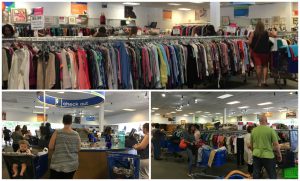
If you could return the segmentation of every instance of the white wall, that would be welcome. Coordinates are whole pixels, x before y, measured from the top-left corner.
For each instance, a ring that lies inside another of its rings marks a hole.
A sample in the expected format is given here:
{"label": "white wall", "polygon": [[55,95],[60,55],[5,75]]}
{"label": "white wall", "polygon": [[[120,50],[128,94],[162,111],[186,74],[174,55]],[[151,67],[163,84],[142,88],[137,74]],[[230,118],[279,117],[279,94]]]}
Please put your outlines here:
{"label": "white wall", "polygon": [[188,123],[199,123],[204,124],[212,121],[212,119],[211,118],[207,118],[199,116],[199,118],[197,122],[195,121],[195,117],[193,116],[186,116],[188,117],[183,116],[179,116],[175,117],[175,122],[172,122],[168,121],[168,118],[165,118],[159,115],[160,116],[156,115],[152,115],[151,120],[152,123],[167,124],[173,124],[173,123],[177,124],[181,124],[181,120],[185,120],[187,124]]}
{"label": "white wall", "polygon": [[105,116],[104,114],[104,118],[103,125],[108,125],[124,123],[144,122],[149,122],[149,110],[142,110],[144,111],[139,111],[129,112],[121,114],[110,116]]}
{"label": "white wall", "polygon": [[250,23],[250,19],[253,18],[271,18],[274,16],[286,17],[286,21],[287,29],[290,30],[291,26],[292,7],[292,3],[284,2],[281,3],[270,4],[262,5],[254,5],[249,7],[249,15],[248,17],[238,18],[234,18],[234,7],[227,7],[221,8],[221,17],[224,16],[230,16],[230,21],[234,20],[232,21],[239,23],[243,25],[245,24],[249,25]]}

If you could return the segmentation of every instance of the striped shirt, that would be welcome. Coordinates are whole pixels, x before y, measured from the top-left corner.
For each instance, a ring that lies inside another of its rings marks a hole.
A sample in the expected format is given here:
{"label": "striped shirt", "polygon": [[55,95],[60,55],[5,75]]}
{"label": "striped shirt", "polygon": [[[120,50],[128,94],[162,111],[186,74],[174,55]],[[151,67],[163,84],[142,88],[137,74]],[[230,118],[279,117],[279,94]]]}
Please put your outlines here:
{"label": "striped shirt", "polygon": [[62,130],[57,130],[57,134],[55,142],[55,147],[54,152],[52,156],[50,167],[52,169],[58,172],[66,172],[64,173],[72,172],[77,170],[79,165],[78,156],[79,149],[80,145],[80,141],[79,134],[75,131],[73,131],[69,133]]}

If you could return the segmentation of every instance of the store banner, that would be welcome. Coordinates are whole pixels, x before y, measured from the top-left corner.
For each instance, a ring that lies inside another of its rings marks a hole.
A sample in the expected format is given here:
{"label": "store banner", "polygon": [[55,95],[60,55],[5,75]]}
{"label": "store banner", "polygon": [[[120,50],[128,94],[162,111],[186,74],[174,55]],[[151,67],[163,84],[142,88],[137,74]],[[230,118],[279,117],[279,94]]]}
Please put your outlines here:
{"label": "store banner", "polygon": [[12,7],[11,12],[12,23],[26,23],[27,21],[27,13],[25,8],[13,8]]}
{"label": "store banner", "polygon": [[12,8],[15,8],[15,2],[2,2],[2,11],[11,11]]}
{"label": "store banner", "polygon": [[90,94],[95,96],[90,98],[84,99],[80,99],[76,100],[70,99],[64,99],[51,96],[45,94],[45,98],[43,95],[39,95],[37,99],[43,103],[46,103],[46,105],[50,105],[63,108],[76,108],[81,107],[94,106],[103,103],[105,99],[105,92],[98,91],[96,92],[87,92],[87,94]]}
{"label": "store banner", "polygon": [[71,2],[71,14],[74,15],[86,15],[87,13],[88,8],[87,3],[88,2]]}
{"label": "store banner", "polygon": [[32,16],[31,19],[31,29],[34,30],[40,30],[45,28],[45,20],[43,15],[39,15],[37,16]]}
{"label": "store banner", "polygon": [[58,18],[58,24],[67,24],[68,22],[68,21],[67,17],[61,16],[59,17]]}
{"label": "store banner", "polygon": [[239,17],[243,16],[244,17],[248,17],[249,15],[249,6],[245,5],[247,6],[235,6],[234,9],[234,17]]}
{"label": "store banner", "polygon": [[163,20],[172,20],[172,11],[170,10],[163,10]]}
{"label": "store banner", "polygon": [[38,16],[39,16],[43,15],[44,11],[43,7],[36,7],[38,8],[33,8],[33,15]]}
{"label": "store banner", "polygon": [[95,116],[89,116],[85,117],[85,120],[88,121],[95,121]]}

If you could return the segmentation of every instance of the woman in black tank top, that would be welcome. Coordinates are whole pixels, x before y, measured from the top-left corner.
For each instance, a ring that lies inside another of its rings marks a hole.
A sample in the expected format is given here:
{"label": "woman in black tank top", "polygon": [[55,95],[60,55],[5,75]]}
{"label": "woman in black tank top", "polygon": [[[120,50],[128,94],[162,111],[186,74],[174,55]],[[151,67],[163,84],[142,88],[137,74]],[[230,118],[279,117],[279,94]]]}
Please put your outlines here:
{"label": "woman in black tank top", "polygon": [[269,42],[269,36],[276,37],[275,33],[266,31],[263,23],[262,22],[258,22],[255,28],[255,31],[251,33],[249,39],[247,43],[250,45],[251,49],[251,56],[254,62],[255,67],[257,76],[258,83],[258,87],[264,86],[267,87],[268,64],[269,62],[270,50],[271,46]]}

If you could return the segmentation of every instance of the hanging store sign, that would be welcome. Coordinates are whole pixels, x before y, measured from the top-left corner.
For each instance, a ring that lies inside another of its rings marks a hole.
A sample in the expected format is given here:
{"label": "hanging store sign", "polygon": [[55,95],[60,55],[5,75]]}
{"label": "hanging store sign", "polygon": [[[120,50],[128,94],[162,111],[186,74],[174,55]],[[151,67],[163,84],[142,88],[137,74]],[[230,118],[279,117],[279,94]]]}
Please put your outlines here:
{"label": "hanging store sign", "polygon": [[74,15],[86,15],[87,13],[87,3],[85,2],[71,2],[71,14]]}
{"label": "hanging store sign", "polygon": [[35,16],[39,16],[43,15],[44,11],[43,7],[36,7],[38,8],[33,8],[33,15]]}
{"label": "hanging store sign", "polygon": [[40,95],[38,96],[38,100],[45,104],[63,108],[74,108],[92,106],[97,105],[103,103],[105,99],[105,92],[103,91],[91,92],[84,92],[95,96],[90,98],[84,99],[80,99],[76,100],[70,99],[64,99],[47,95],[45,93],[45,98],[44,95]]}
{"label": "hanging store sign", "polygon": [[95,121],[95,116],[89,116],[85,117],[85,120],[88,121]]}
{"label": "hanging store sign", "polygon": [[24,8],[13,8],[12,7],[11,12],[12,23],[26,23],[27,21],[27,16],[26,9]]}
{"label": "hanging store sign", "polygon": [[40,16],[32,16],[31,19],[31,29],[34,30],[40,30],[45,28],[45,20],[43,15],[38,15]]}
{"label": "hanging store sign", "polygon": [[12,8],[15,8],[15,2],[2,2],[2,11],[11,11]]}
{"label": "hanging store sign", "polygon": [[172,11],[170,10],[163,10],[163,19],[166,20],[172,20]]}

